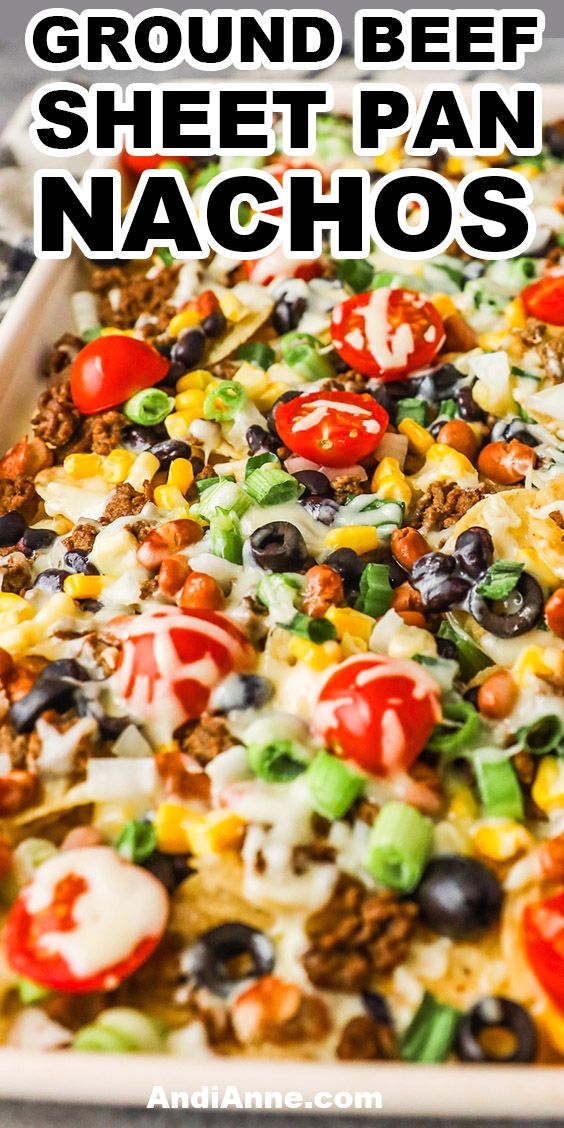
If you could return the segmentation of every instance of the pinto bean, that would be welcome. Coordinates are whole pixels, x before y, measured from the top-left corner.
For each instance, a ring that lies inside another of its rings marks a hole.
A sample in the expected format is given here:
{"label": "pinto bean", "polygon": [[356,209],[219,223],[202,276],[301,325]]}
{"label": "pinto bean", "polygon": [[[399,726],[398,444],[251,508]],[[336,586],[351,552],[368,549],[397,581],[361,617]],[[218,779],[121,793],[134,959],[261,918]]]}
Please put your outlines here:
{"label": "pinto bean", "polygon": [[546,622],[550,630],[559,638],[564,638],[564,588],[559,588],[550,596],[545,605],[545,616]]}
{"label": "pinto bean", "polygon": [[477,700],[479,712],[486,717],[493,719],[502,719],[510,714],[515,704],[518,694],[518,687],[510,673],[504,670],[500,670],[490,675],[483,683],[478,690]]}
{"label": "pinto bean", "polygon": [[140,564],[149,570],[154,570],[158,569],[163,560],[183,548],[200,540],[203,534],[201,526],[187,517],[164,523],[159,527],[152,530],[137,549],[137,558]]}
{"label": "pinto bean", "polygon": [[25,770],[12,770],[0,777],[0,817],[9,817],[17,814],[33,804],[38,796],[38,778],[36,774]]}
{"label": "pinto bean", "polygon": [[408,526],[400,529],[394,529],[391,536],[390,545],[392,555],[408,572],[420,557],[431,551],[427,542],[419,531]]}
{"label": "pinto bean", "polygon": [[182,587],[191,570],[187,559],[183,556],[177,554],[168,557],[161,563],[158,574],[158,588],[163,595],[174,597]]}
{"label": "pinto bean", "polygon": [[306,582],[304,591],[303,606],[305,612],[312,617],[323,617],[331,605],[342,603],[344,599],[344,592],[342,578],[336,570],[325,564],[314,566],[307,571],[305,577]]}
{"label": "pinto bean", "polygon": [[394,591],[392,596],[391,607],[400,615],[405,612],[421,612],[422,601],[420,593],[407,582],[398,586]]}
{"label": "pinto bean", "polygon": [[516,484],[524,479],[528,471],[536,465],[536,455],[533,449],[515,438],[509,442],[498,441],[487,444],[482,450],[478,458],[478,470],[484,477],[497,484],[504,485]]}
{"label": "pinto bean", "polygon": [[183,609],[218,610],[225,604],[224,596],[216,580],[204,573],[192,572],[185,581],[178,600],[178,605]]}
{"label": "pinto bean", "polygon": [[469,424],[459,419],[449,420],[449,421],[443,425],[437,435],[437,442],[444,444],[461,453],[471,461],[474,459],[477,447],[477,442],[475,434]]}

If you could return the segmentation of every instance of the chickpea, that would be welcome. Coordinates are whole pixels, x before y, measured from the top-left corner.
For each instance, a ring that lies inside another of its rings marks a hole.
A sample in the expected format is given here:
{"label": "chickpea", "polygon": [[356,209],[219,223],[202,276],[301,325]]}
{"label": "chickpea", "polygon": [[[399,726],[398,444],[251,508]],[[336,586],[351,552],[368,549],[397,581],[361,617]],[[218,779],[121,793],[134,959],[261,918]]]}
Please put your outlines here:
{"label": "chickpea", "polygon": [[192,572],[185,581],[178,600],[178,605],[183,609],[218,610],[222,608],[224,603],[224,596],[216,580],[204,573]]}
{"label": "chickpea", "polygon": [[484,477],[497,484],[506,485],[516,484],[524,479],[528,471],[536,465],[536,456],[534,450],[515,438],[509,442],[498,441],[487,444],[482,450],[478,458],[478,470]]}
{"label": "chickpea", "polygon": [[390,545],[392,556],[409,572],[418,559],[431,551],[424,537],[415,529],[409,526],[401,529],[396,529],[392,532]]}
{"label": "chickpea", "polygon": [[503,719],[511,713],[518,696],[518,688],[513,678],[509,672],[504,670],[499,670],[491,675],[483,682],[478,691],[477,700],[479,712],[486,717],[493,719]]}
{"label": "chickpea", "polygon": [[545,605],[545,617],[547,625],[552,632],[559,638],[564,638],[564,588],[558,588],[547,601]]}
{"label": "chickpea", "polygon": [[454,419],[444,423],[437,435],[437,442],[448,446],[462,454],[471,461],[474,459],[477,447],[477,441],[474,433],[469,424],[460,419]]}

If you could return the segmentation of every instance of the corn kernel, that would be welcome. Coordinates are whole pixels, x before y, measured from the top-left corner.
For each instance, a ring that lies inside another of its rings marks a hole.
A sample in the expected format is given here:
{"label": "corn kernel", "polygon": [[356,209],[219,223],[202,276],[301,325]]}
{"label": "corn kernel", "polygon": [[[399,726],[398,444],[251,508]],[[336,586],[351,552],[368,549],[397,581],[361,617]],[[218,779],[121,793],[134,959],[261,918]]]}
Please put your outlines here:
{"label": "corn kernel", "polygon": [[350,525],[350,526],[332,530],[325,536],[325,545],[331,549],[344,548],[350,548],[361,555],[375,550],[378,546],[378,537],[377,530],[371,526]]}
{"label": "corn kernel", "polygon": [[182,412],[174,412],[167,416],[164,423],[167,433],[170,438],[178,440],[185,440],[189,435],[192,419],[187,420]]}
{"label": "corn kernel", "polygon": [[100,595],[107,584],[112,582],[113,577],[81,574],[69,574],[65,579],[63,587],[64,593],[75,599],[96,598]]}
{"label": "corn kernel", "polygon": [[471,831],[471,837],[475,850],[483,856],[494,861],[508,861],[530,846],[532,839],[526,828],[519,823],[509,819],[500,819],[494,821],[481,823]]}
{"label": "corn kernel", "polygon": [[192,463],[188,459],[182,458],[172,459],[169,470],[167,480],[167,487],[177,488],[181,494],[186,494],[194,480],[194,475]]}
{"label": "corn kernel", "polygon": [[387,173],[395,171],[401,164],[403,157],[403,152],[400,146],[392,146],[384,153],[376,155],[373,160],[373,167],[380,172]]}
{"label": "corn kernel", "polygon": [[158,458],[149,451],[144,451],[137,456],[127,477],[126,482],[134,488],[137,492],[142,492],[145,481],[151,481],[159,469],[160,465]]}
{"label": "corn kernel", "polygon": [[457,313],[456,307],[450,295],[443,293],[432,294],[430,298],[432,304],[443,319],[444,319]]}
{"label": "corn kernel", "polygon": [[269,385],[268,377],[264,371],[256,366],[248,362],[244,362],[238,370],[234,378],[244,389],[251,400],[256,403],[258,398],[267,392]]}
{"label": "corn kernel", "polygon": [[182,392],[175,397],[175,407],[176,411],[181,411],[186,417],[190,415],[190,422],[197,418],[203,418],[203,405],[206,397],[204,391],[198,388],[193,388]]}
{"label": "corn kernel", "polygon": [[411,501],[412,491],[396,459],[388,457],[381,460],[373,475],[370,488],[373,493],[377,493],[380,498],[402,502],[407,508]]}
{"label": "corn kernel", "polygon": [[4,630],[34,616],[34,610],[31,604],[21,596],[14,593],[7,593],[0,592],[0,629]]}
{"label": "corn kernel", "polygon": [[219,299],[220,308],[227,320],[237,324],[245,315],[247,311],[237,297],[230,291],[226,291]]}
{"label": "corn kernel", "polygon": [[319,672],[340,661],[342,657],[341,648],[337,642],[333,641],[316,644],[298,636],[293,636],[289,645],[290,656],[305,662],[313,669]]}
{"label": "corn kernel", "polygon": [[168,485],[161,485],[155,488],[154,495],[155,504],[160,508],[168,510],[174,510],[180,508],[186,508],[186,504],[184,496],[177,487]]}
{"label": "corn kernel", "polygon": [[288,385],[281,382],[276,382],[268,383],[266,389],[255,398],[255,402],[260,411],[264,412],[268,412],[272,407],[275,402],[283,393],[288,391]]}
{"label": "corn kernel", "polygon": [[520,688],[530,683],[538,677],[548,676],[559,672],[561,661],[561,652],[553,648],[535,645],[526,647],[519,655],[512,669],[512,675]]}
{"label": "corn kernel", "polygon": [[375,621],[372,617],[354,609],[342,608],[332,605],[327,611],[325,616],[335,627],[339,640],[343,639],[346,634],[360,639],[367,643],[374,628]]}
{"label": "corn kernel", "polygon": [[447,176],[462,176],[464,171],[464,167],[462,159],[456,156],[449,156],[446,162],[445,171]]}
{"label": "corn kernel", "polygon": [[346,632],[340,641],[343,659],[355,655],[368,652],[368,643],[358,636],[354,636]]}
{"label": "corn kernel", "polygon": [[562,1055],[564,1055],[564,1014],[548,1004],[541,1014],[535,1014],[548,1038],[556,1050]]}
{"label": "corn kernel", "polygon": [[404,623],[394,634],[388,646],[388,653],[391,658],[402,659],[412,659],[417,655],[426,655],[434,658],[437,653],[437,647],[434,635],[425,629]]}
{"label": "corn kernel", "polygon": [[[507,349],[514,343],[510,332],[507,328],[501,330],[486,332],[478,336],[478,344],[480,348],[486,351],[497,351],[501,349]],[[476,399],[475,391],[478,387],[479,394],[482,394],[482,389],[490,390],[488,386],[483,381],[477,380],[472,390],[472,396]],[[488,405],[482,409],[495,413],[493,408],[490,409]],[[506,411],[504,407],[500,413],[505,415]]]}
{"label": "corn kernel", "polygon": [[200,318],[198,314],[195,310],[185,310],[173,316],[168,325],[168,333],[174,337],[178,337],[181,332],[200,323]]}
{"label": "corn kernel", "polygon": [[188,841],[184,823],[188,816],[193,815],[197,817],[203,817],[197,812],[191,812],[189,808],[182,804],[169,801],[161,802],[155,812],[154,824],[159,849],[165,852],[176,853],[182,853],[188,850]]}
{"label": "corn kernel", "polygon": [[120,448],[116,448],[103,459],[101,469],[102,476],[111,484],[118,484],[124,482],[132,467],[136,457],[133,452]]}
{"label": "corn kernel", "polygon": [[510,328],[515,329],[520,329],[525,327],[526,323],[526,316],[524,306],[521,299],[518,297],[511,301],[508,305],[505,312],[507,321]]}
{"label": "corn kernel", "polygon": [[185,391],[196,389],[202,389],[206,387],[213,378],[211,373],[207,370],[199,369],[185,374],[176,382],[176,392],[179,394]]}
{"label": "corn kernel", "polygon": [[427,430],[416,421],[410,418],[405,418],[398,424],[398,432],[407,437],[409,442],[410,448],[420,455],[425,455],[430,448],[434,445],[434,440]]}
{"label": "corn kernel", "polygon": [[104,337],[118,335],[126,335],[126,331],[113,327],[107,326],[109,327],[103,327],[100,331],[100,336]]}
{"label": "corn kernel", "polygon": [[457,450],[443,443],[434,443],[429,449],[426,455],[426,468],[432,468],[434,474],[441,478],[460,482],[461,477],[468,475],[476,476],[476,470],[468,458]]}
{"label": "corn kernel", "polygon": [[467,819],[471,820],[476,818],[479,812],[479,806],[473,792],[469,786],[457,783],[456,788],[454,788],[451,800],[448,809],[448,817],[455,820],[463,819]]}
{"label": "corn kernel", "polygon": [[236,847],[240,842],[245,823],[239,816],[232,812],[212,811],[203,816],[192,811],[184,820],[183,827],[189,849],[194,856],[201,857],[214,853],[219,853]]}
{"label": "corn kernel", "polygon": [[519,173],[529,180],[536,178],[539,174],[540,170],[536,166],[524,163],[520,163],[513,165],[511,171]]}
{"label": "corn kernel", "polygon": [[533,800],[541,810],[548,812],[564,807],[564,762],[555,756],[545,755],[540,762],[532,788],[531,792]]}
{"label": "corn kernel", "polygon": [[63,467],[67,476],[73,479],[80,479],[92,477],[98,475],[102,469],[102,460],[99,454],[92,453],[78,453],[68,455],[64,460]]}

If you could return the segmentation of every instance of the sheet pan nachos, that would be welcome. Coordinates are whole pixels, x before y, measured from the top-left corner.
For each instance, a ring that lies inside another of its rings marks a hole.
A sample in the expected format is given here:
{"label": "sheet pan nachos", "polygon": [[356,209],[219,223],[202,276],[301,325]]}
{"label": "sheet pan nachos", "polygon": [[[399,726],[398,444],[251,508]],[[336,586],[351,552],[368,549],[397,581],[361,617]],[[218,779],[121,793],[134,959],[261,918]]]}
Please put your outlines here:
{"label": "sheet pan nachos", "polygon": [[[547,127],[542,154],[519,165],[533,186],[538,234],[527,256],[484,265],[456,249],[422,265],[386,259],[377,249],[364,261],[287,262],[279,253],[258,262],[177,263],[165,250],[144,263],[99,263],[73,301],[75,325],[53,348],[30,432],[0,461],[0,888],[4,920],[1,976],[3,1041],[23,1048],[412,1061],[561,1061],[564,1042],[564,122]],[[325,171],[354,164],[347,118],[324,118],[313,164]],[[218,164],[193,160],[181,165],[195,198]],[[438,154],[433,164],[455,180],[482,162]],[[373,176],[410,162],[397,147],[376,159]],[[276,156],[268,168],[281,176],[287,164]],[[140,161],[124,158],[133,177]]]}

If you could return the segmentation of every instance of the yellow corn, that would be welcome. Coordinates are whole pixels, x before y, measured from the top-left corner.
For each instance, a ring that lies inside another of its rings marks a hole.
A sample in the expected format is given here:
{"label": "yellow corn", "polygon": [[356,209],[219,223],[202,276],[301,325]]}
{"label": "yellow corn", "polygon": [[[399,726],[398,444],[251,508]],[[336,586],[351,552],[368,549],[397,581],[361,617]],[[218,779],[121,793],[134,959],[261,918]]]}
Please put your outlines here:
{"label": "yellow corn", "polygon": [[342,548],[350,548],[361,555],[375,550],[378,546],[378,537],[377,530],[371,526],[352,525],[350,526],[332,530],[325,536],[325,545],[333,549]]}
{"label": "yellow corn", "polygon": [[222,312],[227,320],[235,323],[240,321],[247,311],[240,301],[231,291],[226,291],[219,299],[219,304]]}
{"label": "yellow corn", "polygon": [[392,146],[384,153],[376,155],[373,159],[373,167],[380,172],[387,173],[395,171],[401,164],[403,157],[403,152],[401,146]]}
{"label": "yellow corn", "polygon": [[63,585],[65,594],[69,595],[72,599],[96,598],[100,595],[104,588],[112,579],[112,577],[80,574],[70,574],[66,577]]}
{"label": "yellow corn", "polygon": [[368,649],[368,642],[358,636],[345,633],[340,641],[343,658],[351,657],[356,654],[366,653]]}
{"label": "yellow corn", "polygon": [[[497,351],[501,349],[506,349],[514,343],[509,330],[506,328],[501,330],[486,332],[478,336],[478,343],[481,349],[488,351]],[[473,398],[476,398],[475,393],[477,387],[489,389],[482,381],[477,381],[472,390]],[[496,413],[493,408],[485,407],[484,410]],[[501,410],[501,414],[506,414],[505,410]]]}
{"label": "yellow corn", "polygon": [[526,323],[526,316],[524,306],[521,299],[518,297],[511,301],[508,305],[505,312],[506,317],[509,327],[513,329],[520,329],[525,327]]}
{"label": "yellow corn", "polygon": [[447,176],[462,176],[464,171],[464,167],[462,159],[456,156],[449,156],[446,162],[445,171]]}
{"label": "yellow corn", "polygon": [[14,593],[7,593],[0,592],[0,631],[16,625],[34,616],[34,611],[32,605],[22,597]]}
{"label": "yellow corn", "polygon": [[471,837],[475,850],[483,856],[494,861],[508,861],[524,850],[528,848],[532,841],[531,836],[524,826],[519,823],[509,819],[501,819],[490,823],[482,823],[471,831]]}
{"label": "yellow corn", "polygon": [[127,477],[126,482],[132,486],[136,491],[141,492],[145,481],[151,481],[159,469],[160,465],[158,458],[149,451],[144,451],[137,456]]}
{"label": "yellow corn", "polygon": [[555,756],[546,755],[541,759],[531,791],[533,800],[542,811],[549,812],[564,807],[564,761]]}
{"label": "yellow corn", "polygon": [[182,458],[177,458],[171,461],[167,479],[167,487],[172,487],[178,489],[181,494],[185,494],[193,483],[194,479],[194,475],[192,463],[188,459]]}
{"label": "yellow corn", "polygon": [[288,385],[281,382],[273,382],[269,383],[267,379],[267,385],[264,391],[259,394],[255,399],[256,406],[262,411],[266,412],[270,410],[275,402],[284,392],[288,391]]}
{"label": "yellow corn", "polygon": [[63,466],[66,474],[73,479],[80,479],[92,477],[98,475],[102,469],[102,459],[98,454],[92,453],[75,453],[67,456],[64,460]]}
{"label": "yellow corn", "polygon": [[191,422],[195,419],[203,417],[203,405],[206,397],[204,391],[198,388],[193,388],[182,392],[175,397],[175,410],[182,413],[187,422]]}
{"label": "yellow corn", "polygon": [[405,623],[397,629],[389,644],[388,652],[390,657],[400,659],[412,659],[417,655],[421,654],[433,657],[437,655],[437,647],[434,635],[425,629]]}
{"label": "yellow corn", "polygon": [[165,801],[160,803],[155,812],[154,824],[159,849],[165,852],[176,853],[182,853],[188,850],[188,841],[184,824],[186,819],[194,813],[197,817],[199,812],[191,812],[189,808],[179,802]]}
{"label": "yellow corn", "polygon": [[100,331],[100,336],[104,337],[116,335],[128,335],[128,331],[123,330],[113,327],[107,326],[109,327],[103,327]]}
{"label": "yellow corn", "polygon": [[179,508],[187,509],[185,499],[182,493],[177,487],[168,485],[161,485],[155,488],[154,495],[155,504],[160,508],[168,510],[175,510]]}
{"label": "yellow corn", "polygon": [[387,456],[380,462],[373,475],[371,483],[371,491],[383,499],[402,502],[407,508],[411,501],[412,493],[411,488],[396,459]]}
{"label": "yellow corn", "polygon": [[450,295],[443,293],[438,293],[430,296],[430,301],[437,310],[441,317],[444,319],[458,312]]}
{"label": "yellow corn", "polygon": [[533,645],[527,647],[521,652],[512,669],[512,674],[517,684],[521,687],[531,683],[535,678],[550,675],[559,672],[562,654],[554,648]]}
{"label": "yellow corn", "polygon": [[289,652],[290,656],[306,663],[315,671],[321,671],[341,660],[342,654],[341,648],[337,642],[333,641],[316,644],[298,636],[292,636],[289,646]]}
{"label": "yellow corn", "polygon": [[136,457],[133,452],[120,448],[116,448],[103,459],[101,469],[102,476],[111,484],[116,484],[124,482],[132,467]]}
{"label": "yellow corn", "polygon": [[398,426],[398,432],[407,437],[411,449],[422,456],[434,445],[434,440],[427,430],[416,421],[410,418],[403,418]]}
{"label": "yellow corn", "polygon": [[179,394],[186,391],[194,389],[202,389],[206,387],[213,378],[211,373],[207,370],[199,369],[185,374],[176,382],[176,392]]}
{"label": "yellow corn", "polygon": [[461,477],[470,474],[475,476],[476,472],[474,467],[467,457],[453,448],[443,443],[434,443],[429,449],[426,455],[426,467],[434,470],[440,478],[459,481]]}
{"label": "yellow corn", "polygon": [[564,1056],[564,1014],[552,1006],[547,1005],[541,1014],[535,1014],[551,1043],[560,1054]]}
{"label": "yellow corn", "polygon": [[269,385],[267,374],[263,370],[248,362],[244,362],[238,370],[234,378],[244,389],[251,400],[256,403],[258,398],[267,392]]}
{"label": "yellow corn", "polygon": [[195,310],[186,310],[173,316],[168,325],[168,332],[171,336],[176,337],[184,330],[199,324],[201,319]]}
{"label": "yellow corn", "polygon": [[189,851],[197,857],[203,857],[210,854],[219,853],[237,847],[240,842],[245,823],[239,816],[232,812],[213,811],[203,815],[193,812],[189,813],[183,822],[183,826]]}
{"label": "yellow corn", "polygon": [[332,605],[327,611],[325,616],[335,627],[339,640],[343,639],[346,634],[362,640],[368,642],[376,621],[370,616],[356,610],[347,608],[342,608]]}
{"label": "yellow corn", "polygon": [[170,438],[180,440],[184,440],[189,436],[190,426],[193,420],[189,413],[185,413],[189,418],[184,418],[184,413],[180,412],[174,412],[167,416],[164,422],[166,430]]}
{"label": "yellow corn", "polygon": [[516,164],[512,166],[511,171],[519,173],[530,180],[538,176],[540,171],[539,169],[533,165],[525,164]]}
{"label": "yellow corn", "polygon": [[475,819],[479,811],[479,806],[475,797],[470,787],[464,784],[458,784],[452,790],[452,797],[448,809],[448,817],[455,820],[462,819]]}

